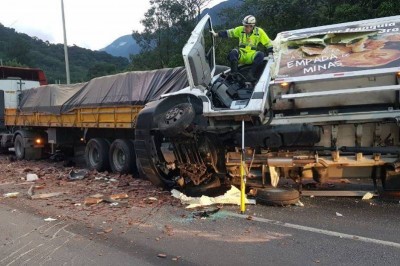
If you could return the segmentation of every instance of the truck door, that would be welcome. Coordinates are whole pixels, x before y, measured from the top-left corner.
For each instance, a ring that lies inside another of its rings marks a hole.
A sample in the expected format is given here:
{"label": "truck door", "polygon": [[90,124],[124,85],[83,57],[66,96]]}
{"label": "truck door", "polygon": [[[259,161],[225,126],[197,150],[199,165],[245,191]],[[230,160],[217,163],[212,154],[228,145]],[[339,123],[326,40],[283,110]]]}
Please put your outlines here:
{"label": "truck door", "polygon": [[192,32],[191,36],[182,51],[189,82],[190,88],[206,88],[210,83],[215,71],[215,57],[214,38],[210,32],[212,28],[211,18],[207,13],[197,25]]}

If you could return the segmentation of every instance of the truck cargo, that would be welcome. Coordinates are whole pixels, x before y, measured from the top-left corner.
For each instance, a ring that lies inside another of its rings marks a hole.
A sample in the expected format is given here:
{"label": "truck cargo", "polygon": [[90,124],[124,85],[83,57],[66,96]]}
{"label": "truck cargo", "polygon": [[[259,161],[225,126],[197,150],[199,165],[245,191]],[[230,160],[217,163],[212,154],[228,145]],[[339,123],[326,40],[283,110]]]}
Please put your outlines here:
{"label": "truck cargo", "polygon": [[119,173],[139,172],[155,184],[167,188],[175,187],[191,194],[209,194],[226,186],[239,184],[243,160],[247,182],[253,186],[278,186],[283,179],[292,180],[300,187],[304,179],[310,179],[320,183],[339,178],[370,178],[377,189],[380,178],[383,190],[400,190],[399,140],[400,96],[400,16],[382,18],[290,31],[279,33],[274,41],[274,52],[265,57],[263,69],[259,70],[256,82],[248,80],[249,65],[239,66],[239,73],[230,73],[229,69],[216,70],[214,41],[211,18],[207,15],[197,24],[182,52],[186,68],[165,69],[143,72],[131,72],[98,78],[82,84],[44,86],[24,92],[17,108],[5,108],[5,128],[8,134],[2,134],[2,147],[14,147],[18,159],[40,158],[47,154],[54,154],[57,150],[84,149],[88,167],[100,171],[110,169]]}

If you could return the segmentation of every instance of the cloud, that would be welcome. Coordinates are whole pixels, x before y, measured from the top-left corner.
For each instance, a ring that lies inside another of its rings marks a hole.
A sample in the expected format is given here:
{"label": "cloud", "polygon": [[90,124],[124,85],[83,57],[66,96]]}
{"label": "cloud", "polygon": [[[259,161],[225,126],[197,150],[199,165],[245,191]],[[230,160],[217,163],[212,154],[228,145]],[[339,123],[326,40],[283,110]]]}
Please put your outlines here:
{"label": "cloud", "polygon": [[[120,36],[131,34],[132,30],[142,30],[142,26],[139,21],[144,18],[144,14],[150,7],[150,0],[113,0],[109,1],[87,0],[64,0],[64,6],[67,37],[68,45],[75,45],[94,50],[103,48],[111,43]],[[11,27],[20,32],[46,40],[52,43],[64,43],[63,34],[61,10],[61,0],[2,0],[2,5],[0,11],[0,23],[7,27]],[[210,6],[216,2],[220,2],[223,0],[213,0]]]}

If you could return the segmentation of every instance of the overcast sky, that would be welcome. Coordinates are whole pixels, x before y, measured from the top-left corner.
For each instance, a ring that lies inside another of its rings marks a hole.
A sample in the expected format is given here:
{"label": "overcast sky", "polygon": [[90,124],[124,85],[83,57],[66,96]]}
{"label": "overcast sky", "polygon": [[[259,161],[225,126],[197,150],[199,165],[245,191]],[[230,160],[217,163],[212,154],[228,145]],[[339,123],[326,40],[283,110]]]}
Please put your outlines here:
{"label": "overcast sky", "polygon": [[[75,45],[93,50],[97,50],[103,48],[113,42],[114,40],[123,35],[131,34],[132,30],[143,30],[140,20],[144,18],[144,14],[150,6],[149,0],[64,0],[64,7],[68,45]],[[61,9],[61,0],[1,0],[0,15],[0,23],[7,27],[13,28],[18,32],[25,33],[31,36],[35,36],[45,41],[47,40],[52,43],[63,43],[63,37]],[[212,0],[209,7],[225,0]]]}

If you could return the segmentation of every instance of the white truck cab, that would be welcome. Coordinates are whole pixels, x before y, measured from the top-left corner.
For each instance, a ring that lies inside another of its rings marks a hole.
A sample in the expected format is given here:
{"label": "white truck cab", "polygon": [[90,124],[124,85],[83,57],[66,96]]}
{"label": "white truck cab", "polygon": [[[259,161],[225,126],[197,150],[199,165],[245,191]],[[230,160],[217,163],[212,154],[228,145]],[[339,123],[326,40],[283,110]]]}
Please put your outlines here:
{"label": "white truck cab", "polygon": [[22,91],[38,87],[41,85],[46,85],[47,81],[44,74],[42,70],[38,69],[30,68],[10,67],[6,66],[0,66],[0,90],[4,96],[4,104],[3,108],[17,108],[19,96]]}
{"label": "white truck cab", "polygon": [[[271,79],[270,74],[270,68],[274,61],[272,57],[266,58],[266,65],[256,84],[246,81],[246,74],[249,69],[242,65],[240,76],[234,76],[230,75],[229,70],[214,76],[216,70],[215,57],[214,37],[210,33],[212,26],[211,18],[207,13],[196,26],[182,52],[187,73],[190,87],[173,94],[179,94],[189,93],[201,98],[203,102],[203,115],[207,117],[223,116],[232,118],[236,116],[245,115],[258,116],[264,120],[264,110],[268,109],[267,98],[267,90]],[[163,96],[170,96],[171,94],[167,94]]]}
{"label": "white truck cab", "polygon": [[[339,24],[279,33],[274,41],[274,54],[265,58],[265,66],[256,83],[246,82],[246,66],[242,66],[239,77],[230,76],[229,70],[215,76],[215,54],[214,39],[211,33],[212,27],[210,15],[205,15],[193,31],[191,36],[182,51],[190,87],[173,94],[192,94],[202,99],[203,105],[203,115],[207,117],[217,117],[258,116],[262,123],[283,124],[322,121],[362,120],[371,116],[370,112],[351,110],[340,112],[333,118],[332,112],[336,112],[337,106],[363,106],[394,102],[396,91],[400,91],[400,86],[396,80],[396,76],[400,75],[400,35],[399,30],[400,16]],[[399,118],[400,112],[386,109],[374,113],[375,118]],[[312,115],[308,109],[323,108],[334,108],[324,114]],[[292,109],[301,110],[294,116],[289,114],[284,110]]]}

